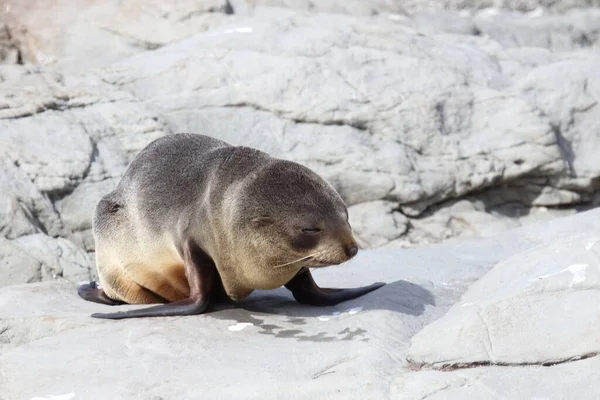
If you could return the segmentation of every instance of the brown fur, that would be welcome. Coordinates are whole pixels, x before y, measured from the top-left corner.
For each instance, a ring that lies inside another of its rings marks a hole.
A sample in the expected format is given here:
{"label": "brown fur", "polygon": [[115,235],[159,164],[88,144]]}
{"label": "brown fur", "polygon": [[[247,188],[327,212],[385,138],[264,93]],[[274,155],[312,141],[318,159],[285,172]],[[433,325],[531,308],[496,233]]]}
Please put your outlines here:
{"label": "brown fur", "polygon": [[[132,304],[171,302],[186,298],[190,292],[184,269],[183,243],[190,240],[213,260],[228,297],[236,301],[245,299],[254,289],[272,289],[285,285],[305,266],[317,267],[341,263],[349,259],[348,249],[356,246],[348,221],[347,210],[342,200],[332,187],[312,171],[296,163],[275,158],[257,150],[244,147],[233,147],[224,142],[199,134],[176,134],[157,139],[140,152],[129,167],[115,190],[103,197],[96,208],[93,223],[98,273],[102,287],[109,298]],[[292,262],[313,254],[309,259]],[[321,232],[306,231],[317,227]]]}

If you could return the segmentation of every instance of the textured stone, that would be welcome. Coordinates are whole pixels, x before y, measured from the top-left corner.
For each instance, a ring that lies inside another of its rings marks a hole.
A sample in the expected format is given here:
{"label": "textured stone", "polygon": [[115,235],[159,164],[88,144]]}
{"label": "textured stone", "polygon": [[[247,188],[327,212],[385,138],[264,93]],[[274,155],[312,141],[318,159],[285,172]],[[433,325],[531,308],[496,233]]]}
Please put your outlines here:
{"label": "textured stone", "polygon": [[61,238],[51,238],[41,233],[32,235],[26,235],[14,240],[1,239],[0,254],[0,287],[15,284],[54,280],[60,278],[75,282],[87,280],[96,275],[95,271],[91,272],[89,257],[82,249],[68,240]]}
{"label": "textured stone", "polygon": [[582,223],[579,233],[566,233],[547,244],[519,252],[497,264],[491,271],[469,288],[459,303],[453,306],[445,316],[430,325],[413,337],[408,357],[411,362],[418,365],[429,365],[437,368],[449,366],[474,365],[482,363],[497,364],[536,364],[555,363],[587,356],[600,352],[600,336],[591,333],[599,331],[600,315],[595,308],[582,305],[598,303],[598,288],[600,284],[600,252],[597,247],[600,240],[600,223],[594,218],[599,212],[588,214],[593,220]]}
{"label": "textured stone", "polygon": [[23,235],[31,234],[42,231],[52,235],[64,234],[63,226],[59,215],[54,209],[52,204],[31,181],[24,171],[17,167],[6,155],[0,158],[1,171],[0,176],[0,232],[4,238],[14,239]]}
{"label": "textured stone", "polygon": [[405,247],[487,235],[538,220],[565,215],[599,204],[600,166],[597,161],[598,123],[598,9],[571,9],[594,4],[585,1],[523,2],[392,2],[374,0],[369,2],[241,1],[110,2],[61,0],[42,2],[6,0],[0,28],[0,48],[16,48],[25,66],[0,66],[0,232],[7,240],[42,233],[52,238],[63,237],[90,252],[94,250],[90,219],[97,200],[114,186],[134,155],[153,139],[170,132],[189,131],[212,135],[236,145],[250,146],[307,165],[329,181],[348,204],[363,247]]}
{"label": "textured stone", "polygon": [[[161,56],[161,64],[148,62],[150,54],[142,54],[117,64],[116,72],[108,71],[105,79],[135,93],[159,113],[173,131],[202,131],[227,140],[240,132],[259,131],[268,133],[241,136],[245,144],[269,151],[278,146],[275,153],[304,162],[333,182],[350,204],[378,199],[359,194],[369,192],[372,180],[378,186],[373,195],[407,204],[402,210],[417,215],[430,204],[490,186],[502,179],[511,180],[530,174],[557,174],[564,167],[552,128],[521,98],[498,91],[504,84],[496,62],[474,46],[443,46],[434,39],[388,24],[365,29],[349,17],[314,16],[307,18],[301,15],[272,11],[231,27],[226,31],[200,35],[156,51],[151,57]],[[274,68],[281,72],[266,82],[261,77]],[[334,151],[327,144],[335,141],[345,147]],[[304,124],[320,124],[305,129]],[[398,75],[412,78],[396,80]],[[381,70],[397,72],[387,75]],[[311,149],[309,160],[305,149]],[[284,28],[292,23],[295,29]]]}
{"label": "textured stone", "polygon": [[[287,290],[259,291],[238,307],[220,306],[202,316],[133,319],[121,321],[91,319],[90,313],[116,308],[88,302],[77,297],[75,283],[48,282],[0,288],[0,375],[3,379],[2,395],[8,398],[27,398],[73,394],[91,399],[114,398],[195,398],[200,386],[205,397],[260,398],[271,396],[298,399],[321,397],[340,399],[389,398],[395,399],[414,398],[454,399],[494,397],[509,399],[535,398],[593,399],[600,387],[596,378],[599,358],[590,353],[585,361],[567,360],[561,365],[541,366],[561,355],[581,355],[577,351],[589,351],[600,330],[594,328],[596,307],[585,307],[598,290],[589,290],[600,276],[590,263],[586,280],[573,283],[573,275],[567,271],[527,282],[529,277],[553,270],[566,262],[598,262],[594,243],[587,251],[579,239],[596,234],[595,243],[600,239],[599,210],[529,226],[477,241],[438,245],[427,249],[362,251],[351,261],[338,267],[314,270],[315,279],[324,287],[349,287],[381,279],[389,284],[366,296],[331,307],[313,307],[297,304]],[[501,329],[512,330],[510,335],[492,336],[493,352],[506,364],[502,366],[462,365],[460,370],[428,370],[429,365],[415,365],[414,352],[420,342],[435,350],[430,357],[446,362],[447,353],[461,350],[486,338],[469,329],[478,321],[456,321],[448,327],[445,322],[459,308],[464,310],[497,303],[501,297],[517,299],[528,287],[545,290],[531,297],[530,308],[496,308],[496,314],[484,314],[491,329],[495,320],[507,318]],[[578,294],[585,297],[569,304],[569,297]],[[458,332],[466,336],[459,342],[453,342]],[[478,301],[477,305],[462,307],[466,301]],[[547,332],[537,337],[530,329]],[[562,324],[551,319],[562,315]],[[121,310],[140,306],[117,306]],[[56,379],[57,374],[69,379]]]}
{"label": "textured stone", "polygon": [[20,56],[19,51],[15,44],[13,40],[10,32],[8,28],[4,22],[0,18],[0,64],[17,64],[20,60]]}
{"label": "textured stone", "polygon": [[374,248],[381,246],[388,243],[401,236],[408,228],[408,219],[403,215],[394,209],[396,203],[385,201],[374,201],[356,205],[349,208],[350,222],[356,237],[361,247]]}
{"label": "textured stone", "polygon": [[28,254],[10,240],[0,238],[0,287],[31,282],[38,282],[42,279],[40,267],[41,263],[33,257]]}
{"label": "textured stone", "polygon": [[508,399],[550,399],[565,400],[572,399],[574,395],[579,399],[594,400],[600,388],[595,378],[597,371],[600,366],[600,358],[595,357],[591,359],[552,366],[526,366],[509,368],[503,367],[490,367],[469,369],[450,372],[428,371],[409,373],[402,375],[394,381],[390,389],[390,398],[396,399],[411,398],[409,399],[451,400],[495,398]]}
{"label": "textured stone", "polygon": [[[535,68],[527,76],[516,83],[515,88],[533,105],[548,117],[557,137],[564,158],[568,165],[568,180],[563,180],[559,188],[584,188],[597,189],[591,181],[598,176],[600,169],[600,160],[597,156],[599,150],[600,122],[597,117],[600,109],[600,56],[596,53],[590,52],[589,56],[571,59],[564,57],[553,63]],[[562,79],[555,79],[560,75]]]}
{"label": "textured stone", "polygon": [[87,254],[78,246],[66,239],[62,238],[58,238],[54,239],[42,234],[38,234],[21,237],[13,241],[20,249],[39,261],[42,267],[41,272],[41,276],[42,280],[51,280],[59,277],[74,282],[90,279],[90,263]]}
{"label": "textured stone", "polygon": [[600,2],[597,0],[447,0],[443,1],[427,0],[408,0],[403,2],[404,7],[413,10],[417,10],[462,9],[467,10],[491,8],[497,8],[524,11],[534,11],[540,8],[547,8],[559,12],[575,8],[600,7]]}
{"label": "textured stone", "polygon": [[559,51],[571,50],[596,45],[600,46],[598,42],[600,31],[600,9],[575,9],[564,14],[552,15],[540,15],[511,12],[484,11],[477,14],[473,20],[476,28],[480,34],[487,35],[507,48],[516,47],[536,47],[547,48]]}
{"label": "textured stone", "polygon": [[109,64],[120,59],[148,50],[158,48],[168,43],[179,40],[193,33],[206,30],[220,22],[232,10],[226,0],[178,0],[169,2],[140,0],[122,2],[91,0],[56,0],[45,2],[33,0],[4,0],[3,5],[6,15],[6,20],[20,49],[23,60],[27,63],[56,67],[63,70],[78,71],[83,68]]}
{"label": "textured stone", "polygon": [[380,13],[399,12],[439,12],[445,10],[463,10],[468,12],[474,10],[491,8],[524,11],[533,11],[542,8],[560,12],[575,8],[600,7],[600,1],[596,0],[446,0],[442,1],[434,0],[407,0],[400,2],[381,0],[362,1],[358,0],[345,1],[341,0],[323,0],[319,1],[301,0],[232,0],[231,2],[236,10],[243,7],[264,6],[286,7],[295,9],[325,12],[345,13],[366,16]]}
{"label": "textured stone", "polygon": [[[3,244],[3,256],[7,277],[0,284],[4,285],[58,278],[77,280],[87,279],[96,272],[91,270],[91,261],[82,249],[89,251],[94,249],[91,231],[91,216],[99,198],[112,189],[127,165],[139,151],[152,140],[166,133],[159,119],[154,116],[131,95],[99,80],[92,75],[85,78],[69,76],[25,66],[0,66],[0,155],[3,168],[0,177],[0,229],[3,237],[11,241]],[[32,256],[37,261],[29,265]]]}

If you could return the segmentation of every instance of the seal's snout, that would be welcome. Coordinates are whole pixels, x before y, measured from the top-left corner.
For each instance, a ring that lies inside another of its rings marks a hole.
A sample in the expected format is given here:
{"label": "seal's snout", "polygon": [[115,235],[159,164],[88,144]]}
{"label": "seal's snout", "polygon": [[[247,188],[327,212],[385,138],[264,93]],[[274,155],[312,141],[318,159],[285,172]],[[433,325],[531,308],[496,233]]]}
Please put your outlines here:
{"label": "seal's snout", "polygon": [[348,242],[344,244],[343,243],[342,250],[343,252],[347,261],[353,258],[358,252],[358,247],[357,243],[353,240],[352,240]]}
{"label": "seal's snout", "polygon": [[357,243],[353,243],[346,247],[346,254],[349,258],[353,258],[358,252],[358,248],[356,244]]}

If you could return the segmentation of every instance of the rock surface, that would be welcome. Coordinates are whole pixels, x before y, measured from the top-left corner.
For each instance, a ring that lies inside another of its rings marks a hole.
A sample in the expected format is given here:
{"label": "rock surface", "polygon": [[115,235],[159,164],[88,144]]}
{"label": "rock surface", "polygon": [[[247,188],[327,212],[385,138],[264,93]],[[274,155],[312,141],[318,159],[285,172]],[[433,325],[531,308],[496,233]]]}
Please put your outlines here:
{"label": "rock surface", "polygon": [[348,204],[354,228],[363,248],[398,248],[491,235],[503,230],[567,215],[597,206],[599,200],[600,86],[600,10],[597,1],[408,2],[370,1],[220,0],[132,1],[128,2],[4,0],[0,17],[0,61],[8,65],[0,66],[0,197],[0,262],[5,265],[0,285],[37,281],[54,276],[68,278],[71,270],[46,259],[32,263],[33,249],[23,252],[19,239],[40,245],[38,250],[70,248],[87,252],[87,258],[72,255],[87,273],[73,272],[72,279],[94,275],[91,215],[99,198],[112,189],[135,154],[157,136],[180,131],[202,132],[237,144],[252,146],[307,165],[331,182]]}
{"label": "rock surface", "polygon": [[600,338],[588,333],[598,330],[600,322],[599,315],[593,307],[583,307],[584,304],[595,304],[598,300],[598,288],[600,284],[600,257],[598,247],[600,240],[600,224],[593,222],[589,229],[583,228],[581,233],[561,237],[549,243],[520,252],[499,263],[484,277],[470,287],[458,304],[454,305],[446,315],[413,337],[409,355],[411,362],[420,366],[425,365],[441,368],[480,364],[503,365],[552,364],[595,355],[600,347]]}
{"label": "rock surface", "polygon": [[[600,341],[597,305],[600,280],[600,210],[585,211],[600,204],[600,2],[596,0],[411,1],[205,0],[144,1],[56,0],[3,0],[0,9],[0,399],[79,398],[196,398],[200,393],[206,398],[323,398],[334,399],[597,398]],[[220,308],[200,317],[107,321],[92,319],[88,315],[107,308],[78,299],[75,283],[95,278],[91,214],[100,197],[112,189],[135,154],[156,137],[182,131],[204,133],[305,164],[330,181],[348,204],[351,222],[363,251],[349,264],[314,272],[320,285],[344,287],[386,280],[387,286],[362,298],[330,308],[308,308],[295,303],[286,289],[256,293],[239,308]],[[419,249],[399,249],[447,242]]]}
{"label": "rock surface", "polygon": [[3,0],[3,17],[13,40],[19,45],[23,62],[57,67],[63,70],[74,71],[107,64],[143,51],[159,48],[165,44],[181,39],[194,33],[204,31],[219,23],[220,18],[231,12],[227,0],[177,0],[168,2],[139,0],[125,2],[92,0],[58,0],[48,1],[26,0]]}
{"label": "rock surface", "polygon": [[426,249],[364,251],[346,265],[315,271],[316,280],[323,286],[356,286],[382,279],[388,285],[361,298],[332,307],[310,307],[297,304],[285,289],[255,293],[239,307],[221,307],[201,316],[108,321],[89,318],[89,314],[110,308],[78,299],[75,284],[67,282],[48,282],[0,288],[0,377],[3,399],[69,395],[74,399],[137,398],[196,398],[201,387],[202,395],[209,398],[312,398],[353,399],[376,398],[405,399],[523,398],[594,399],[600,389],[596,376],[600,350],[599,317],[594,298],[599,281],[597,244],[600,240],[600,211],[596,210],[566,218],[535,224],[478,241],[439,245]]}

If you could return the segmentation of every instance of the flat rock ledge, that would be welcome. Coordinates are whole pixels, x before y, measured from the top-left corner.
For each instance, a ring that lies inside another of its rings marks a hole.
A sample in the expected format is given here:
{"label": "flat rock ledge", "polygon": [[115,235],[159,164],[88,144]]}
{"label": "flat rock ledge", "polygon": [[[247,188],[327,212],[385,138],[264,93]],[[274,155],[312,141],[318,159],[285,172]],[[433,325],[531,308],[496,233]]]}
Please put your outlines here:
{"label": "flat rock ledge", "polygon": [[237,307],[218,307],[203,316],[112,321],[92,319],[89,314],[109,308],[78,299],[74,282],[45,282],[0,288],[0,399],[66,398],[71,399],[187,399],[191,398],[296,399],[322,398],[333,399],[596,399],[600,384],[596,378],[600,360],[600,311],[597,306],[600,280],[600,209],[543,223],[535,224],[476,241],[443,244],[421,249],[363,251],[348,264],[314,272],[321,286],[355,286],[383,280],[389,284],[367,296],[332,307],[307,307],[296,303],[285,289],[254,293],[248,301]]}

